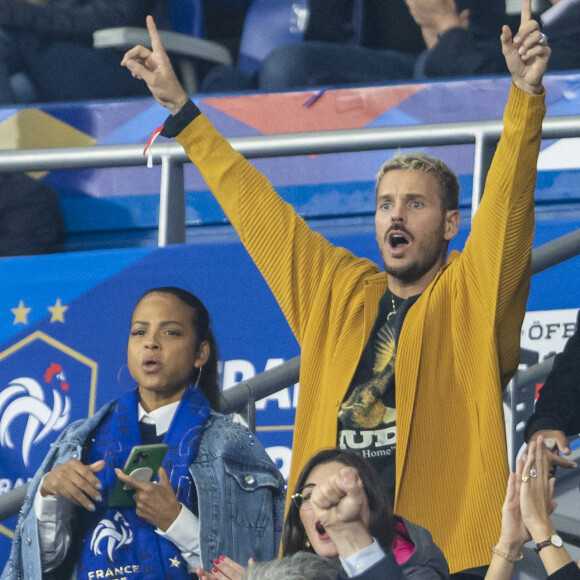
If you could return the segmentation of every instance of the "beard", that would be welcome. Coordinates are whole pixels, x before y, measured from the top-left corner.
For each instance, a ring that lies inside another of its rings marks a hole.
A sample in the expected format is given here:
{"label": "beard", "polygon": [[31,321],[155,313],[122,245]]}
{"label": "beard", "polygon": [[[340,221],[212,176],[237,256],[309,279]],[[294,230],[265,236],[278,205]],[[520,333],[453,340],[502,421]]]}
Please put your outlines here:
{"label": "beard", "polygon": [[385,271],[390,276],[400,281],[405,284],[411,284],[421,279],[439,263],[444,263],[449,243],[444,238],[444,225],[442,221],[439,228],[438,226],[433,233],[419,244],[418,251],[418,257],[414,262],[398,265],[395,260],[389,265],[385,259],[383,259]]}

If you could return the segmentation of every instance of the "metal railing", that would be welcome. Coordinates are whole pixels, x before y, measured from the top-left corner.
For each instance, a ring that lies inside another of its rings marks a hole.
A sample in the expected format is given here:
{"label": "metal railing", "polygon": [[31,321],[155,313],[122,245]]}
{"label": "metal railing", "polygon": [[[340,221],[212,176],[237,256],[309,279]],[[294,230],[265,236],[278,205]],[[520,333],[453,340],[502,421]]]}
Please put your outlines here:
{"label": "metal railing", "polygon": [[[472,215],[476,209],[482,196],[485,179],[502,127],[500,120],[482,122],[319,132],[230,139],[231,146],[248,158],[258,158],[363,151],[424,146],[475,144],[472,202]],[[144,164],[141,145],[65,148],[46,150],[28,150],[0,152],[0,171],[18,171],[139,166]],[[159,246],[185,242],[185,203],[183,167],[189,160],[179,143],[168,143],[152,146],[153,162],[162,166],[160,191]],[[300,356],[289,361],[241,383],[223,393],[219,408],[223,412],[238,412],[244,415],[249,426],[255,431],[255,402],[298,382]],[[532,256],[532,273],[537,273],[580,254],[580,229],[535,249]],[[546,118],[543,125],[543,139],[576,137],[580,136],[580,116]],[[17,514],[25,496],[27,484],[0,496],[0,522]]]}
{"label": "metal railing", "polygon": [[[396,127],[372,128],[233,138],[229,140],[230,144],[248,159],[321,154],[330,154],[428,146],[475,145],[473,172],[472,215],[476,211],[483,192],[485,178],[503,127],[502,121],[482,121],[480,122],[436,124]],[[0,171],[33,171],[82,168],[87,169],[144,166],[143,144],[0,151]],[[184,164],[191,163],[180,144],[175,142],[154,144],[151,148],[153,165],[161,165],[160,200],[158,246],[186,242],[184,176]],[[545,118],[543,125],[543,139],[576,137],[580,136],[580,115]]]}

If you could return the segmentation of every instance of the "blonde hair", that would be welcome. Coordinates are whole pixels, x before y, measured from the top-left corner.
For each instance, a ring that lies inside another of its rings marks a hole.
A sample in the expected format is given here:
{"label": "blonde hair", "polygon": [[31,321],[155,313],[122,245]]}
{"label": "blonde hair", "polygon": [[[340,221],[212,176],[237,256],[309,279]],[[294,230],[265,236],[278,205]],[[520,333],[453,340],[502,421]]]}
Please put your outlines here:
{"label": "blonde hair", "polygon": [[417,151],[404,154],[398,153],[393,157],[384,163],[376,175],[376,185],[375,190],[377,193],[379,184],[384,175],[390,171],[396,170],[419,171],[433,174],[439,185],[439,195],[441,202],[443,214],[449,210],[456,210],[459,206],[459,197],[460,187],[458,179],[456,175],[443,161]]}

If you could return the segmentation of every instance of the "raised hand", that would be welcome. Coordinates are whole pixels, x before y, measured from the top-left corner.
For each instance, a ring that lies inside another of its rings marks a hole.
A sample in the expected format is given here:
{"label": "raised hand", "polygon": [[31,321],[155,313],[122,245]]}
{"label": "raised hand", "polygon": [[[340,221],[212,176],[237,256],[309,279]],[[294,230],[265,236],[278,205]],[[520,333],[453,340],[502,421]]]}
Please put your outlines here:
{"label": "raised hand", "polygon": [[314,487],[311,498],[311,504],[322,524],[327,530],[335,526],[361,519],[363,507],[366,501],[366,495],[361,481],[356,470],[351,467],[344,467],[338,473],[334,474],[324,482]]}
{"label": "raised hand", "polygon": [[[522,485],[520,491],[520,502],[522,519],[536,544],[545,542],[553,539],[557,532],[549,517],[557,505],[552,499],[554,488],[554,478],[550,477],[549,462],[550,453],[547,449],[542,435],[538,435],[537,440],[531,442],[528,449],[528,453],[523,470]],[[550,577],[558,570],[572,563],[572,559],[563,545],[553,544],[547,544],[539,553],[541,559],[545,569]]]}
{"label": "raised hand", "polygon": [[372,543],[372,538],[368,529],[370,517],[369,509],[365,491],[357,471],[351,467],[345,467],[332,475],[325,481],[316,485],[313,489],[310,501],[314,514],[326,531],[334,543],[340,556],[344,558]]}
{"label": "raised hand", "polygon": [[520,505],[520,491],[522,483],[522,476],[524,464],[524,460],[518,460],[515,473],[511,473],[509,477],[505,499],[502,510],[502,524],[501,535],[497,547],[506,553],[513,555],[517,555],[521,553],[524,544],[531,539],[530,535],[522,520]]}
{"label": "raised hand", "polygon": [[492,550],[494,554],[484,580],[511,580],[513,573],[514,563],[520,558],[524,545],[531,537],[522,520],[520,506],[520,490],[522,483],[522,476],[524,464],[524,460],[517,460],[515,473],[510,473],[507,486],[506,495],[502,509],[502,515],[501,534],[497,544]]}
{"label": "raised hand", "polygon": [[538,22],[532,19],[531,0],[523,0],[520,23],[520,27],[514,38],[508,26],[503,27],[501,36],[502,50],[508,69],[512,76],[513,83],[519,88],[530,94],[541,94],[543,90],[542,81],[546,71],[551,51],[547,43],[546,37],[541,33]]}
{"label": "raised hand", "polygon": [[548,456],[550,453],[545,446],[544,438],[540,435],[537,439],[529,444],[523,471],[522,485],[520,489],[520,505],[523,522],[533,537],[538,530],[542,533],[547,529],[553,529],[549,517],[556,505],[552,499],[554,485],[554,478],[550,477]]}
{"label": "raised hand", "polygon": [[139,45],[126,52],[122,60],[121,65],[126,67],[131,73],[133,77],[141,79],[145,81],[154,98],[172,114],[177,113],[187,101],[188,97],[178,80],[170,61],[163,47],[160,36],[152,17],[147,15],[146,23],[151,41],[151,50]]}
{"label": "raised hand", "polygon": [[115,471],[119,480],[128,486],[136,490],[133,496],[136,504],[136,514],[161,530],[166,531],[175,520],[179,514],[182,508],[181,504],[178,502],[166,472],[163,467],[159,467],[158,474],[159,481],[154,483],[140,481],[131,477],[118,468]]}
{"label": "raised hand", "polygon": [[42,496],[59,496],[64,498],[76,505],[91,511],[95,510],[94,502],[101,501],[100,489],[101,485],[95,474],[101,471],[105,466],[105,460],[100,460],[90,465],[86,465],[77,460],[72,460],[56,466],[44,477],[40,491]]}

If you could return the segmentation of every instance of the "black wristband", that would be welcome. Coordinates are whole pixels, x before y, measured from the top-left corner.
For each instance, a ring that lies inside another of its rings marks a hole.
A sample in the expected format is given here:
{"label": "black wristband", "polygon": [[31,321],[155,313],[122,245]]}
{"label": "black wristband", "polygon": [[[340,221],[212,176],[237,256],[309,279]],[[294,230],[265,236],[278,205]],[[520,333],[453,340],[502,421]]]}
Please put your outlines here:
{"label": "black wristband", "polygon": [[202,113],[195,104],[189,99],[184,106],[174,115],[169,116],[166,120],[161,133],[162,136],[168,138],[174,138],[180,133],[196,118]]}

